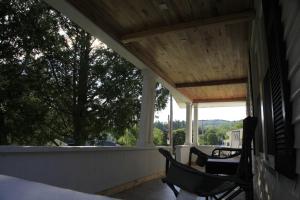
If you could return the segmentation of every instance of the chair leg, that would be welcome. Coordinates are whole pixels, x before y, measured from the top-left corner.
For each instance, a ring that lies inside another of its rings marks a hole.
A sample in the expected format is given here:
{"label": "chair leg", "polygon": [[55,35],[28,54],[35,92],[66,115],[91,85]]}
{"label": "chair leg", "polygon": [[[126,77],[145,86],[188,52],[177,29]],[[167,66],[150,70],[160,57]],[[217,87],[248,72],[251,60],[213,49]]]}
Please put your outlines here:
{"label": "chair leg", "polygon": [[211,200],[215,199],[215,200],[219,199],[215,196],[206,196],[205,199],[207,200],[211,199]]}
{"label": "chair leg", "polygon": [[243,192],[243,189],[239,188],[238,190],[233,193],[228,197],[227,196],[226,200],[232,200],[233,199],[241,193]]}
{"label": "chair leg", "polygon": [[227,196],[235,190],[239,188],[237,187],[235,187],[231,189],[221,195],[220,197],[216,198],[217,200],[222,199]]}
{"label": "chair leg", "polygon": [[178,192],[173,184],[167,183],[167,184],[171,189],[176,197],[178,196],[179,192]]}
{"label": "chair leg", "polygon": [[248,200],[253,200],[253,188],[250,186],[249,188],[245,190],[245,199]]}

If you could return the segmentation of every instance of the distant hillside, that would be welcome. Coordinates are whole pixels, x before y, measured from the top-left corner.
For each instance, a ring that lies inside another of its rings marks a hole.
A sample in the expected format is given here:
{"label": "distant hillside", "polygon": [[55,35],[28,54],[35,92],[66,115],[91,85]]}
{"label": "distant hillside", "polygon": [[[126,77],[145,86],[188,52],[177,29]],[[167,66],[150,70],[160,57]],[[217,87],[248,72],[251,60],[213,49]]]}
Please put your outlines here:
{"label": "distant hillside", "polygon": [[227,125],[231,125],[236,123],[237,122],[239,121],[230,121],[218,119],[213,119],[215,120],[198,120],[199,127],[200,126],[211,126],[209,125],[213,126],[217,126],[224,125],[226,124]]}
{"label": "distant hillside", "polygon": [[[201,128],[202,126],[206,127],[211,126],[217,127],[225,125],[231,126],[241,121],[230,121],[218,119],[213,119],[215,120],[198,120],[199,127]],[[168,125],[167,123],[159,122],[155,122],[154,125],[154,127],[158,128],[164,131],[167,131],[168,129]],[[173,128],[174,130],[182,128],[185,128],[185,121],[174,121],[173,124]]]}
{"label": "distant hillside", "polygon": [[[236,121],[230,121],[218,119],[213,119],[215,120],[200,120],[198,121],[199,125],[198,131],[199,137],[199,144],[204,145],[221,145],[225,143],[223,142],[227,137],[226,133],[231,130],[234,130],[239,129],[243,127],[242,122],[242,120]],[[184,129],[186,124],[185,121],[174,121],[173,124],[173,131],[174,144],[178,145],[179,144],[184,144],[185,140],[185,133]],[[163,132],[165,136],[163,137],[167,138],[167,134],[169,129],[168,123],[162,122],[155,122],[154,125],[155,129],[159,129]]]}

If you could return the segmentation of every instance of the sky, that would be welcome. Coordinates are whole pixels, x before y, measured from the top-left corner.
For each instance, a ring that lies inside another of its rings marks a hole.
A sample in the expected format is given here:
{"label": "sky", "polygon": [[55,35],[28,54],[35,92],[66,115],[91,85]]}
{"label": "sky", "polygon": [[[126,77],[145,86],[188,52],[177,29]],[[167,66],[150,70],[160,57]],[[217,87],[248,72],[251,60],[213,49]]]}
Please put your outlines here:
{"label": "sky", "polygon": [[[226,120],[233,121],[242,119],[246,117],[246,106],[242,106],[238,105],[240,106],[228,107],[218,107],[202,108],[198,108],[198,119],[201,120],[221,119]],[[179,108],[179,107],[174,99],[173,102],[173,121],[178,120],[186,120],[186,109],[184,108]],[[168,101],[167,107],[163,110],[155,113],[155,121],[167,122],[168,121],[168,117],[170,110],[170,104]]]}

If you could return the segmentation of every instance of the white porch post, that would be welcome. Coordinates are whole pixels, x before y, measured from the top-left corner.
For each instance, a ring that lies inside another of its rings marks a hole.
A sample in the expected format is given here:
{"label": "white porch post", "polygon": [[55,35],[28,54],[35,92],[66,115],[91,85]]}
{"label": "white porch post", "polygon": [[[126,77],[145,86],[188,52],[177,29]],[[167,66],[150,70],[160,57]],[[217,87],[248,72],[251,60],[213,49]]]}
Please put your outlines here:
{"label": "white porch post", "polygon": [[186,103],[186,128],[185,132],[186,134],[185,141],[185,145],[191,145],[192,143],[192,104],[190,103]]}
{"label": "white porch post", "polygon": [[197,147],[198,143],[198,105],[196,104],[194,104],[194,116],[193,131],[193,145],[196,145]]}
{"label": "white porch post", "polygon": [[137,143],[137,146],[154,146],[153,139],[153,123],[154,119],[155,101],[156,76],[153,73],[146,69],[144,69],[142,73],[143,73],[143,82],[142,99],[141,112],[141,116],[139,124],[139,135]]}
{"label": "white porch post", "polygon": [[171,94],[170,95],[170,111],[169,126],[169,133],[170,145],[173,149],[173,98]]}

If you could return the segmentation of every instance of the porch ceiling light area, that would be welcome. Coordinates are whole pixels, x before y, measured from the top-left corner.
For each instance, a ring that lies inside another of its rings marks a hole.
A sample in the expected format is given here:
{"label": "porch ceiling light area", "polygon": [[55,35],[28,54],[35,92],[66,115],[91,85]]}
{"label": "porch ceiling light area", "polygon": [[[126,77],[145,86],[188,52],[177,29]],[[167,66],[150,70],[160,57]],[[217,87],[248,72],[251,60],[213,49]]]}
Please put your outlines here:
{"label": "porch ceiling light area", "polygon": [[[139,60],[148,68],[156,74],[175,91],[193,102],[242,100],[246,98],[248,69],[249,65],[248,50],[248,42],[249,23],[255,16],[250,0],[234,0],[229,3],[225,1],[212,1],[208,0],[191,3],[189,0],[163,1],[133,0],[119,0],[115,1],[93,0],[87,1],[67,0],[67,2],[107,34],[133,56]],[[195,87],[177,87],[183,83],[196,83],[213,82],[217,80],[239,80],[232,83],[222,82],[218,84]]]}

